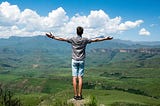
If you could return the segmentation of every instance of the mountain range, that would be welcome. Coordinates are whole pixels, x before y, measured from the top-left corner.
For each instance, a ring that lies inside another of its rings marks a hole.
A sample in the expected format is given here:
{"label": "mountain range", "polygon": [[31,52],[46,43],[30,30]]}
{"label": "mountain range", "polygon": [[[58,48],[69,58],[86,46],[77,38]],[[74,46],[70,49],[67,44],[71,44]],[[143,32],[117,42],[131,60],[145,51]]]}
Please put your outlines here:
{"label": "mountain range", "polygon": [[[0,41],[0,47],[3,48],[14,48],[31,49],[60,49],[58,48],[68,49],[69,45],[68,43],[61,42],[47,38],[48,37],[44,36],[38,35],[40,36],[28,37],[19,37],[13,36],[7,39],[1,38]],[[143,42],[138,41],[138,42],[124,40],[116,39],[112,39],[114,40],[100,42],[98,43],[93,43],[88,46],[89,49],[96,48],[110,48],[114,49],[127,48],[159,48],[160,46],[160,41],[150,42],[151,41],[145,42],[141,41]]]}

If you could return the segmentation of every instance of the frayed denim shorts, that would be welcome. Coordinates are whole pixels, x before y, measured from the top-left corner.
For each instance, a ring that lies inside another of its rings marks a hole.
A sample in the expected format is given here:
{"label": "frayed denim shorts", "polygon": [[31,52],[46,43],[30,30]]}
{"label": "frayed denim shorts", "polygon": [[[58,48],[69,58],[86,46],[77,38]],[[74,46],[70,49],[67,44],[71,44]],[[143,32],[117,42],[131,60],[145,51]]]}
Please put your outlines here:
{"label": "frayed denim shorts", "polygon": [[72,76],[77,76],[75,77],[82,76],[84,75],[84,65],[85,61],[84,60],[80,61],[79,61],[72,59]]}

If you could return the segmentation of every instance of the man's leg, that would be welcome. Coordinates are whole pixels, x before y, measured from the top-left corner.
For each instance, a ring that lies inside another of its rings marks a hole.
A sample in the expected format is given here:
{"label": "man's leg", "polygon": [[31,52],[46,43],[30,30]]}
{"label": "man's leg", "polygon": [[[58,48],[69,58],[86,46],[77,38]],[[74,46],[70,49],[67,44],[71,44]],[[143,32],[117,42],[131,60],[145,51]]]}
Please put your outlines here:
{"label": "man's leg", "polygon": [[83,99],[82,96],[82,88],[83,82],[84,68],[84,61],[80,61],[79,63],[79,67],[78,78],[78,83],[79,81],[78,88],[78,98],[79,100]]}
{"label": "man's leg", "polygon": [[78,93],[77,92],[77,77],[78,65],[76,61],[72,59],[72,80],[74,93],[74,99],[76,99]]}
{"label": "man's leg", "polygon": [[77,77],[75,76],[74,75],[72,79],[73,83],[74,95],[75,96],[77,96]]}
{"label": "man's leg", "polygon": [[80,75],[78,78],[79,85],[78,83],[78,96],[82,96],[82,87],[83,79]]}

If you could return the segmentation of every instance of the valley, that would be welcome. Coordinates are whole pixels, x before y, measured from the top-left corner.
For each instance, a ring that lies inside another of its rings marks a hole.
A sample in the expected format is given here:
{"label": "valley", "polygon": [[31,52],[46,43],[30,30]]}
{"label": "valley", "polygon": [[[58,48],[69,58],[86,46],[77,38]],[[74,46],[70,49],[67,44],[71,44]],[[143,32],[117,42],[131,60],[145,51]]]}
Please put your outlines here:
{"label": "valley", "polygon": [[[160,50],[159,45],[148,45],[140,43],[140,44],[118,40],[114,40],[112,41],[96,43],[88,45],[87,50],[86,67],[84,79],[83,90],[84,90],[83,94],[85,98],[95,97],[97,101],[97,105],[103,104],[106,106],[122,106],[121,103],[124,106],[160,106]],[[0,39],[0,87],[5,90],[9,90],[14,93],[14,98],[19,98],[23,106],[59,106],[63,106],[63,102],[65,104],[67,100],[73,97],[72,85],[71,68],[71,48],[68,43],[55,41],[42,36],[38,36],[34,37],[28,37],[24,38],[18,37],[12,37],[8,39]]]}

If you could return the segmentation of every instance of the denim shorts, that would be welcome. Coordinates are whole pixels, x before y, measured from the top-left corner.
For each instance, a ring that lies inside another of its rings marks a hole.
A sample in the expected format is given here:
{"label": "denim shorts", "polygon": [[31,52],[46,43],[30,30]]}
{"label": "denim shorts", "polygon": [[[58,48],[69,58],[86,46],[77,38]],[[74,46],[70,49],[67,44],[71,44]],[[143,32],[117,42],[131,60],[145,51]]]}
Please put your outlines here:
{"label": "denim shorts", "polygon": [[79,61],[72,59],[72,76],[77,76],[75,77],[79,76],[83,76],[84,74],[84,59],[83,61]]}

